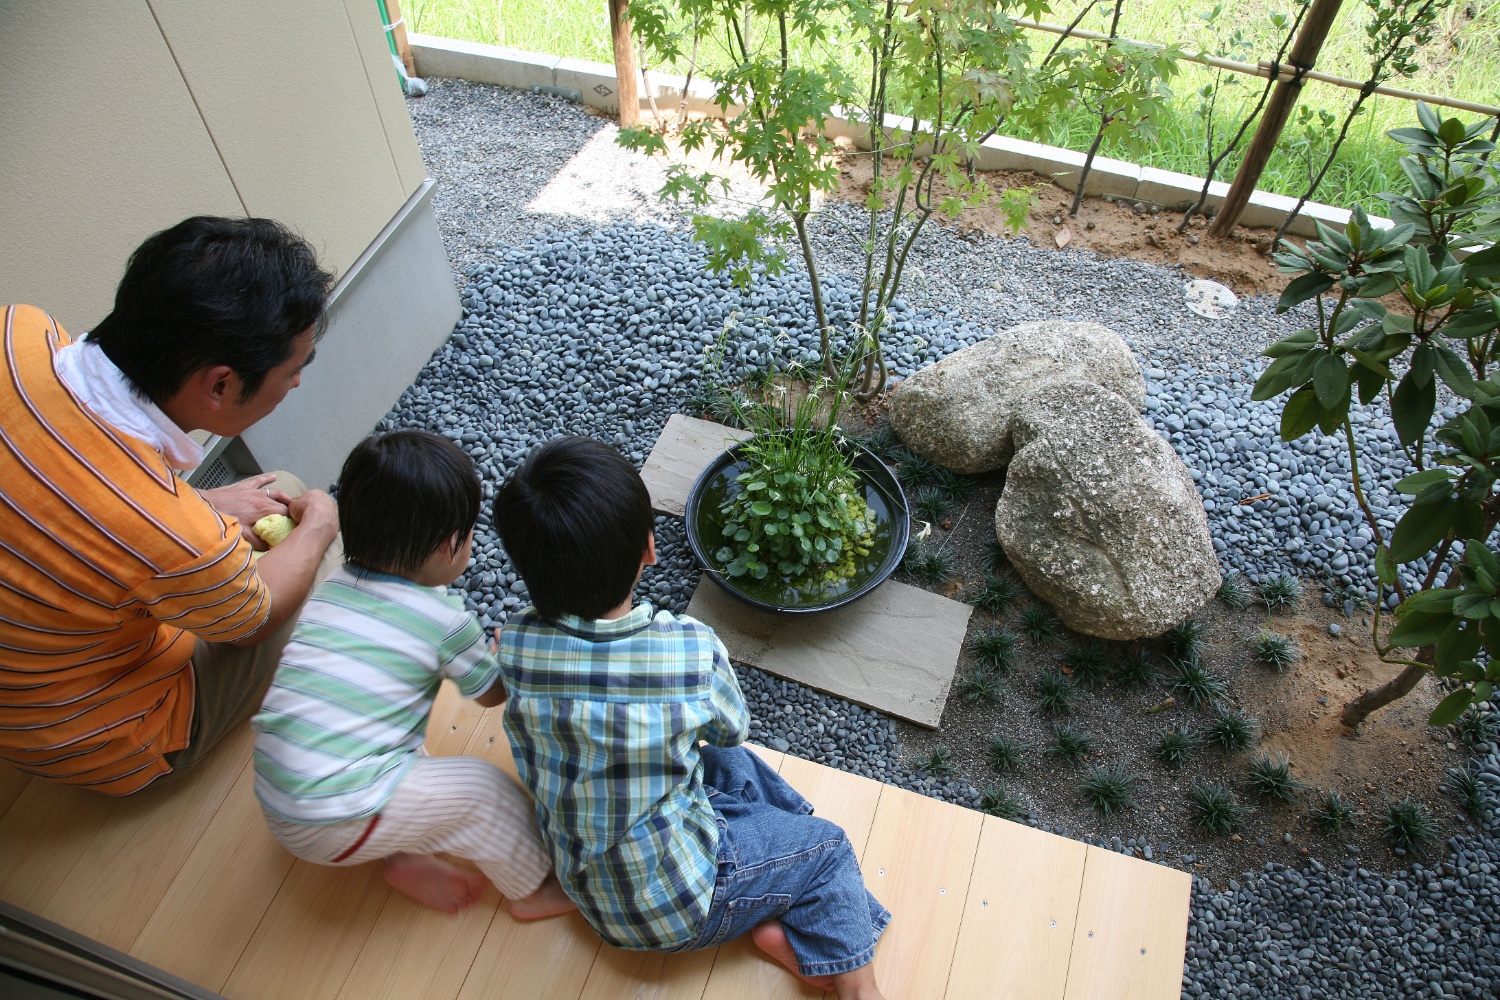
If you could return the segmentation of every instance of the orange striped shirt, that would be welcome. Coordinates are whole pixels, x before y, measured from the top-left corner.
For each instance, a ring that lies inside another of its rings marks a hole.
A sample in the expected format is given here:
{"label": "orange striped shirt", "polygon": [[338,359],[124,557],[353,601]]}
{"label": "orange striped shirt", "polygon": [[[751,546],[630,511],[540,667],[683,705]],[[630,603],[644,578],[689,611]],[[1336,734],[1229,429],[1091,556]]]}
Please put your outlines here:
{"label": "orange striped shirt", "polygon": [[3,355],[0,359],[0,755],[29,773],[114,794],[130,794],[171,769],[162,756],[189,744],[194,685],[191,663],[195,634],[211,642],[248,637],[267,620],[272,602],[234,518],[223,517],[172,471],[158,452],[91,413],[56,374],[52,357],[70,339],[49,315],[31,306],[10,306],[3,310]]}

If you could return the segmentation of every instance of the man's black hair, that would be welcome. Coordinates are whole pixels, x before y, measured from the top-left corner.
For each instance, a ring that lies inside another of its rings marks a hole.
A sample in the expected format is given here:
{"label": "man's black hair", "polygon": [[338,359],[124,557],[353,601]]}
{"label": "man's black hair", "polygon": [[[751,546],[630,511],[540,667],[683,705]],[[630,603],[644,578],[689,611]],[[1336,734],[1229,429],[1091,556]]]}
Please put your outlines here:
{"label": "man's black hair", "polygon": [[319,267],[310,245],[282,225],[269,219],[195,216],[151,236],[132,255],[116,293],[114,308],[89,334],[135,389],[160,406],[182,387],[192,373],[208,366],[227,365],[242,380],[241,402],[246,402],[260,388],[266,374],[291,358],[296,337],[311,327],[320,338],[333,275]]}
{"label": "man's black hair", "polygon": [[598,619],[630,597],[654,523],[650,496],[636,469],[613,448],[583,436],[557,438],[535,449],[495,497],[493,521],[512,562],[525,583],[539,616],[554,623],[563,612],[587,619]]}
{"label": "man's black hair", "polygon": [[423,430],[405,430],[368,438],[355,447],[343,464],[338,491],[338,510],[346,560],[361,568],[405,576],[413,575],[436,550],[449,544],[456,534],[461,542],[477,522],[481,497],[480,484],[471,458],[451,440]]}

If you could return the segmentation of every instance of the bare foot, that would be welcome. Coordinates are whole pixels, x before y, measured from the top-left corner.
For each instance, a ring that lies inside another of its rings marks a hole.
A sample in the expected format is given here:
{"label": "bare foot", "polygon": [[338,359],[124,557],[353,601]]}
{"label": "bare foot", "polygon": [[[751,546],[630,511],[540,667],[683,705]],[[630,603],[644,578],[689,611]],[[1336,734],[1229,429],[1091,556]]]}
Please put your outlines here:
{"label": "bare foot", "polygon": [[390,886],[426,906],[448,913],[455,913],[471,905],[479,899],[488,883],[484,877],[475,872],[465,870],[433,856],[409,853],[398,853],[387,858],[384,876]]}
{"label": "bare foot", "polygon": [[555,874],[549,874],[540,887],[527,897],[509,900],[509,911],[514,918],[521,920],[535,920],[557,916],[577,909],[576,904],[565,894]]}
{"label": "bare foot", "polygon": [[815,988],[826,990],[832,988],[834,976],[806,977],[800,973],[796,956],[779,921],[771,920],[757,925],[750,931],[752,942],[762,951],[797,977]]}

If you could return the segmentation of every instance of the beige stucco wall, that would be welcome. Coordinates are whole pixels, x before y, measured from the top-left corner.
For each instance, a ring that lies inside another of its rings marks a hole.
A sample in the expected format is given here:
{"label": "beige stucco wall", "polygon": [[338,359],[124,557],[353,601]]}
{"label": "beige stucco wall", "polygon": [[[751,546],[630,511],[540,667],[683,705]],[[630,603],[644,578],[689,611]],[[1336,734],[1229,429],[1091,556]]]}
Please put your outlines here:
{"label": "beige stucco wall", "polygon": [[324,263],[342,275],[422,183],[424,171],[373,0],[47,0],[0,0],[0,251],[0,302],[30,302],[52,311],[75,334],[87,329],[106,313],[129,252],[149,234],[193,214],[266,215],[292,226],[312,243]]}

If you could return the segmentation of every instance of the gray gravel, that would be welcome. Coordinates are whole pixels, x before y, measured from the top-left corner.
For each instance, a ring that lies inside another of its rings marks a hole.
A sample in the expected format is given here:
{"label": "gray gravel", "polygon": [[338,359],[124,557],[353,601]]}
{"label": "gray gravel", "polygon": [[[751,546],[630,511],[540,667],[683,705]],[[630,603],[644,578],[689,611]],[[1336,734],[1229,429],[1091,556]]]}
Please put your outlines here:
{"label": "gray gravel", "polygon": [[[583,433],[611,442],[640,465],[669,415],[697,389],[702,353],[728,321],[739,329],[728,364],[744,372],[813,358],[806,282],[792,273],[742,292],[703,272],[703,252],[677,227],[647,224],[649,186],[633,201],[629,182],[607,188],[620,198],[601,216],[577,194],[579,157],[603,157],[611,126],[553,98],[438,80],[430,97],[410,102],[430,171],[445,184],[437,205],[450,255],[463,275],[464,319],[380,427],[428,427],[463,443],[481,471],[487,499],[533,445],[559,433]],[[1138,262],[1035,250],[1021,243],[931,228],[917,252],[919,267],[890,339],[893,371],[903,375],[1008,324],[1040,317],[1098,320],[1120,332],[1137,352],[1150,385],[1147,414],[1196,474],[1223,563],[1254,579],[1286,570],[1357,590],[1369,586],[1369,562],[1337,449],[1322,439],[1289,446],[1276,439],[1277,405],[1248,402],[1260,348],[1299,325],[1295,317],[1274,317],[1269,302],[1250,299],[1225,323],[1197,319],[1180,306],[1181,272]],[[1500,904],[1500,756],[1490,744],[1479,761],[1487,807],[1470,834],[1450,842],[1446,860],[1383,877],[1355,867],[1309,865],[1300,872],[1273,864],[1220,892],[1195,879],[1184,996],[1371,997],[1405,996],[1490,997],[1500,988],[1500,934],[1492,918]],[[781,750],[972,806],[978,795],[969,783],[913,773],[901,763],[893,723],[879,714],[747,668],[741,678],[755,717],[753,737]],[[473,567],[456,585],[486,625],[499,623],[526,598],[485,514],[481,515]],[[683,610],[698,578],[678,519],[657,519],[660,565],[647,572],[642,596],[675,611]],[[1401,509],[1388,487],[1402,469],[1379,424],[1359,416],[1356,432],[1389,460],[1376,474],[1370,500],[1389,522]],[[846,256],[852,231],[842,210],[825,213],[815,230],[818,243]],[[835,265],[826,290],[834,317],[852,313],[851,284]],[[1152,856],[1153,845],[1114,838],[1105,846]],[[1264,492],[1274,496],[1246,507],[1237,501]],[[626,164],[637,180],[651,176],[645,166]],[[572,188],[554,183],[572,169]]]}

